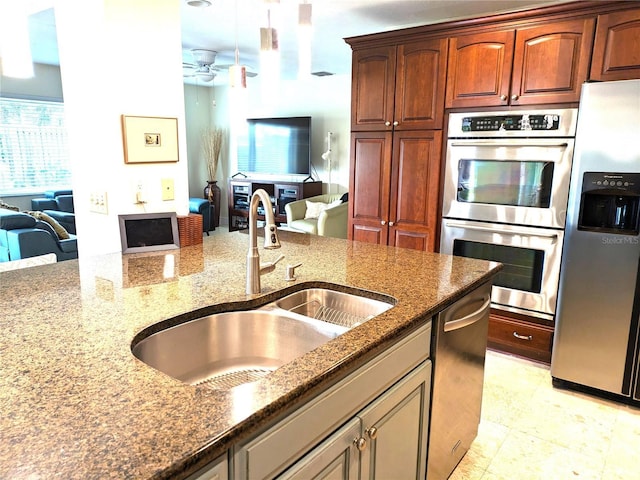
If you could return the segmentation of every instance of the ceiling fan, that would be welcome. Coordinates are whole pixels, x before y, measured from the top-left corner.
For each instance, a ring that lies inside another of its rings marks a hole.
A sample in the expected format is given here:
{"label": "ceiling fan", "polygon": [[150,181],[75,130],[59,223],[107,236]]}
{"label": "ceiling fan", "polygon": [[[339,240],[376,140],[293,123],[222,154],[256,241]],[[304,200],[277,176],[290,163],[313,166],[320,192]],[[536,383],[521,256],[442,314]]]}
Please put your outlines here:
{"label": "ceiling fan", "polygon": [[194,77],[205,82],[209,82],[213,80],[218,72],[220,71],[220,67],[215,65],[216,56],[218,52],[212,50],[202,49],[191,49],[191,53],[194,60],[194,63],[183,62],[183,77]]}
{"label": "ceiling fan", "polygon": [[[205,49],[191,49],[190,51],[193,58],[193,63],[185,62],[183,60],[183,77],[196,77],[196,79],[205,82],[211,82],[219,72],[224,72],[234,64],[216,65],[215,62],[218,52],[216,51]],[[246,71],[246,75],[249,77],[255,77],[258,73]]]}

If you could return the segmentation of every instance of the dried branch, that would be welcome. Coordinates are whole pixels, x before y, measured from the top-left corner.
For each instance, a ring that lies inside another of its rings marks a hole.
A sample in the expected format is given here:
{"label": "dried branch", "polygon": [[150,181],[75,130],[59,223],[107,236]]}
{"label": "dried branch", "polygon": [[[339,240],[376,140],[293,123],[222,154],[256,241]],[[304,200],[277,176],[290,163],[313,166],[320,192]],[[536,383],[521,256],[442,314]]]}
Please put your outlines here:
{"label": "dried branch", "polygon": [[222,149],[224,138],[224,130],[220,128],[205,129],[201,135],[202,143],[202,149],[207,165],[208,176],[210,181],[214,181],[216,178],[217,169],[221,151]]}

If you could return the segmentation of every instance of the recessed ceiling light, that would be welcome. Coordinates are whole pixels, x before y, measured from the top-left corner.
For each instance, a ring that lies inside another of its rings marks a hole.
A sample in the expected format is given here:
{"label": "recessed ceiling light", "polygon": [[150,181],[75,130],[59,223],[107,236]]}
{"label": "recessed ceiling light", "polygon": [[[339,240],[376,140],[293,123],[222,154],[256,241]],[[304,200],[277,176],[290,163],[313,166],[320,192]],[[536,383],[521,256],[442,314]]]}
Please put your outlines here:
{"label": "recessed ceiling light", "polygon": [[211,6],[211,2],[207,0],[188,0],[187,3],[189,6],[198,7],[207,7]]}

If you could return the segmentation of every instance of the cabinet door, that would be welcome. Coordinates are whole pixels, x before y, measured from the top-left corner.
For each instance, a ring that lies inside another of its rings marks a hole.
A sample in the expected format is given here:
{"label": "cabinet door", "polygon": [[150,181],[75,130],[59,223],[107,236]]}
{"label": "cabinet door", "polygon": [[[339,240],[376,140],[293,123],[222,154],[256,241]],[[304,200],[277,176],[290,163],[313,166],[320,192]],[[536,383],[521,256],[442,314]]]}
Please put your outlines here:
{"label": "cabinet door", "polygon": [[485,33],[467,35],[451,38],[449,48],[449,62],[446,92],[446,107],[451,108],[466,107],[499,106],[508,104],[515,32],[514,30]]}
{"label": "cabinet door", "polygon": [[431,367],[431,362],[427,361],[420,366],[359,414],[362,422],[363,438],[367,443],[361,453],[361,479],[417,479],[424,479],[426,470],[427,441],[428,437]]}
{"label": "cabinet door", "polygon": [[362,132],[352,134],[351,147],[349,215],[349,239],[363,241],[371,243],[387,244],[387,226],[391,169],[392,133],[388,132]]}
{"label": "cabinet door", "polygon": [[359,453],[354,441],[360,437],[361,425],[359,418],[354,418],[296,463],[276,479],[281,480],[357,480],[359,471]]}
{"label": "cabinet door", "polygon": [[439,207],[440,163],[442,143],[442,131],[416,131],[414,132],[395,132],[393,142],[393,153],[391,181],[389,226],[390,230],[389,245],[431,251],[435,250]]}
{"label": "cabinet door", "polygon": [[354,51],[352,61],[352,75],[351,126],[352,131],[375,130],[392,130],[394,101],[396,62],[396,46],[390,47],[379,47]]}
{"label": "cabinet door", "polygon": [[640,78],[640,9],[607,14],[598,16],[591,68],[590,79],[600,81],[635,79]]}
{"label": "cabinet door", "polygon": [[395,130],[416,129],[442,129],[447,55],[447,39],[436,39],[397,46],[397,63],[394,126]]}
{"label": "cabinet door", "polygon": [[511,98],[511,105],[523,105],[570,102],[579,102],[581,87],[587,78],[595,24],[595,19],[585,19],[572,21],[558,22],[531,28],[517,30],[512,79]]}

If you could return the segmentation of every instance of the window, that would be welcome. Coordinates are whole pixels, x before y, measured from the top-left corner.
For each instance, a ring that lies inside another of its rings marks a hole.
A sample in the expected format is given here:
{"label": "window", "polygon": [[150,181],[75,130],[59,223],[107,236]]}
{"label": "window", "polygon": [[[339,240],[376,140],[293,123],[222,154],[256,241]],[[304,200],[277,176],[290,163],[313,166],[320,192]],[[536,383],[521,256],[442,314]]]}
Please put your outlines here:
{"label": "window", "polygon": [[4,98],[0,98],[0,195],[14,194],[14,195],[35,193],[57,188],[69,188],[71,184],[71,171],[67,136],[64,119],[64,104],[60,102]]}

